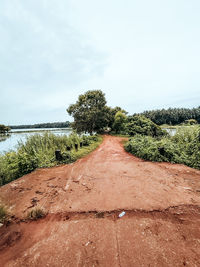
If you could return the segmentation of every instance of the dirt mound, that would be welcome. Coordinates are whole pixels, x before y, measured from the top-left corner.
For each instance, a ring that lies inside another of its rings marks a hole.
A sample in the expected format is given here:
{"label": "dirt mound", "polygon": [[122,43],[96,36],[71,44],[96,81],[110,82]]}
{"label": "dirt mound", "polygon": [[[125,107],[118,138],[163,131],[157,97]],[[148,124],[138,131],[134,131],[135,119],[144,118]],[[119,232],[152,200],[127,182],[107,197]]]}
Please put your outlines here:
{"label": "dirt mound", "polygon": [[[0,188],[0,200],[10,207],[10,211],[18,218],[18,222],[0,228],[0,254],[2,266],[138,266],[200,266],[200,233],[199,229],[200,217],[200,171],[181,165],[175,164],[146,162],[129,154],[124,151],[121,138],[105,136],[103,143],[98,149],[86,157],[73,164],[46,169],[40,169],[13,182]],[[36,207],[43,208],[48,214],[45,218],[35,221],[23,221],[28,211]],[[118,215],[125,210],[125,214],[121,219]]]}

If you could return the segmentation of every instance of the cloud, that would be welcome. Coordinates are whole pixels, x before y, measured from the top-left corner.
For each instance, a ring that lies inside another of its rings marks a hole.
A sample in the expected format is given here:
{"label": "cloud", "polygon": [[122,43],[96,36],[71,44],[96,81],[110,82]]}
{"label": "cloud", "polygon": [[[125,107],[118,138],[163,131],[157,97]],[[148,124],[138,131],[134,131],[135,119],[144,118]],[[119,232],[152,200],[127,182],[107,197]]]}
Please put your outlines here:
{"label": "cloud", "polygon": [[199,1],[189,2],[185,0],[169,1],[148,0],[138,1],[127,0],[125,5],[120,1],[62,0],[0,0],[0,79],[1,83],[0,112],[2,123],[21,123],[28,120],[34,122],[55,120],[55,115],[63,120],[68,119],[65,110],[69,104],[75,102],[79,94],[92,89],[100,88],[105,92],[109,105],[114,106],[118,105],[133,113],[148,109],[175,106],[196,106],[199,95],[199,69],[200,56],[199,52],[200,38],[198,32],[200,20],[198,11],[200,7]]}

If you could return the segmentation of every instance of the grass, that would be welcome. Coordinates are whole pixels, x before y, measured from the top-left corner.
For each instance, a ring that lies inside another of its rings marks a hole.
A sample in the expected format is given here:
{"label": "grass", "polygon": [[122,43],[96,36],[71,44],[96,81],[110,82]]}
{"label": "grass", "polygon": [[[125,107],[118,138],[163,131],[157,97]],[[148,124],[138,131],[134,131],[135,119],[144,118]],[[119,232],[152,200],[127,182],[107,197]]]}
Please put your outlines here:
{"label": "grass", "polygon": [[[56,165],[71,163],[84,156],[94,150],[102,141],[102,136],[80,136],[74,133],[69,135],[57,136],[51,133],[46,133],[42,135],[38,134],[28,137],[25,143],[19,143],[17,151],[11,151],[6,153],[0,157],[0,185],[3,185],[33,171],[38,168],[57,166]],[[60,149],[61,159],[57,160],[55,156],[55,151]]]}
{"label": "grass", "polygon": [[133,138],[130,138],[128,142],[126,142],[125,146],[125,150],[145,160],[155,161],[162,162],[181,163],[193,168],[200,169],[200,126],[194,126],[190,127],[179,128],[174,136],[170,136],[161,138],[155,138],[148,136],[137,135]]}
{"label": "grass", "polygon": [[8,215],[7,209],[6,209],[4,205],[0,205],[0,223],[4,223],[4,222],[6,219]]}
{"label": "grass", "polygon": [[34,220],[36,220],[45,216],[46,214],[44,210],[40,208],[35,208],[28,212],[27,217],[27,219]]}

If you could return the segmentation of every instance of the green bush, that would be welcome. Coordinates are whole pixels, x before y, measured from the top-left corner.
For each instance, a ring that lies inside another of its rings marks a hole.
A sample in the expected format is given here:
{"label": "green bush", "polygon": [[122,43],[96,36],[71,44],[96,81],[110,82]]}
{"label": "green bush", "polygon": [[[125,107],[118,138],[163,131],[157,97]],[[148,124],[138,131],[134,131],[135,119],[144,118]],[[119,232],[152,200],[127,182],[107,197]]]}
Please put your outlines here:
{"label": "green bush", "polygon": [[176,134],[172,137],[163,137],[162,139],[158,139],[148,136],[137,135],[133,138],[130,138],[128,142],[125,145],[125,150],[145,160],[155,161],[162,162],[162,161],[176,163],[181,163],[189,166],[195,168],[200,169],[200,128],[192,128],[190,129],[184,129],[178,130]]}
{"label": "green bush", "polygon": [[137,134],[156,137],[167,135],[167,132],[163,130],[157,125],[150,120],[143,116],[137,115],[136,116],[132,116],[128,118],[128,122],[125,127],[125,131],[128,135],[133,136],[134,136]]}
{"label": "green bush", "polygon": [[[10,182],[22,176],[31,172],[37,168],[45,167],[49,167],[64,163],[69,163],[73,162],[82,156],[91,151],[97,146],[98,146],[102,139],[98,136],[79,136],[74,133],[68,136],[57,136],[48,132],[43,135],[38,135],[38,134],[31,136],[27,139],[25,143],[20,142],[18,145],[18,148],[16,152],[12,151],[7,153],[0,156],[0,186]],[[56,161],[55,154],[56,149],[61,151],[62,158],[60,161]],[[85,147],[80,148],[80,142],[81,142],[88,146],[87,148]],[[78,151],[75,150],[75,144],[79,145],[78,146]],[[71,147],[71,151],[67,151],[67,147]]]}

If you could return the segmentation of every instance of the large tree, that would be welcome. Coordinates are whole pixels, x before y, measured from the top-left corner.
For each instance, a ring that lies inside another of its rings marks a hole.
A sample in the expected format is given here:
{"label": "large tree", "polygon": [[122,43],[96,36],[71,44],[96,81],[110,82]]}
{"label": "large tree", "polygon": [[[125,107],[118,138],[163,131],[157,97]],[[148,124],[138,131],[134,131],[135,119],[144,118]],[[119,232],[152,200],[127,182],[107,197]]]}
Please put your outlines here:
{"label": "large tree", "polygon": [[77,130],[78,133],[85,132],[87,132],[91,134],[94,132],[98,132],[102,131],[104,127],[108,126],[107,109],[105,95],[101,90],[91,90],[86,92],[86,93],[79,96],[77,101],[75,104],[71,104],[67,110],[68,113],[74,118],[74,122],[72,123],[72,127]]}

